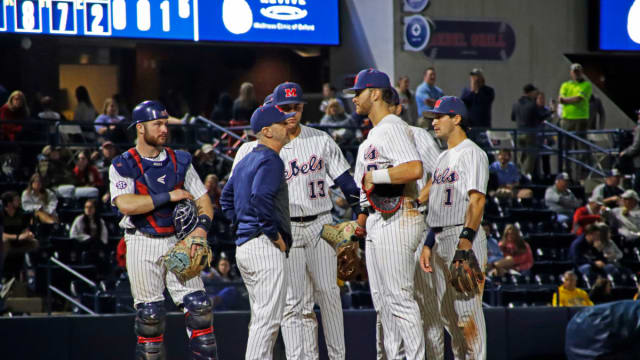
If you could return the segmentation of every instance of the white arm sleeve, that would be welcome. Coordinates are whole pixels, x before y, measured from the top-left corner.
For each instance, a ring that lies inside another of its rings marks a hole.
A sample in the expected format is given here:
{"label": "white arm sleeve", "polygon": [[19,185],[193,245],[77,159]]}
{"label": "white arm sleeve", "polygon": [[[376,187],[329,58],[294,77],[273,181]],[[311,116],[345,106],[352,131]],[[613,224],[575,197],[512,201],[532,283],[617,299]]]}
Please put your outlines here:
{"label": "white arm sleeve", "polygon": [[197,173],[193,167],[193,165],[190,165],[186,173],[184,186],[187,191],[193,195],[194,199],[197,199],[204,195],[207,191]]}

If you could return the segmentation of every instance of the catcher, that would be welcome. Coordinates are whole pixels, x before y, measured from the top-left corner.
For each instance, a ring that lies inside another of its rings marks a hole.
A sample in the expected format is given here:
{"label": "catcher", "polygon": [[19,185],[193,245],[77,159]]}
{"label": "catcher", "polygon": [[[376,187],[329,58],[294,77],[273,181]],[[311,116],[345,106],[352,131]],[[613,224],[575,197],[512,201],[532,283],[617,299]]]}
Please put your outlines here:
{"label": "catcher", "polygon": [[137,142],[135,146],[114,159],[109,171],[111,201],[124,216],[119,225],[124,228],[127,251],[126,263],[136,310],[135,328],[137,339],[135,360],[165,359],[163,340],[166,313],[163,292],[166,287],[175,303],[184,308],[187,331],[189,335],[189,349],[194,359],[217,359],[217,347],[212,325],[212,304],[205,291],[198,272],[211,260],[211,254],[205,240],[213,217],[212,205],[203,184],[192,166],[190,153],[177,151],[164,146],[168,137],[168,114],[163,105],[155,101],[144,101],[133,110],[132,118],[137,134]]}

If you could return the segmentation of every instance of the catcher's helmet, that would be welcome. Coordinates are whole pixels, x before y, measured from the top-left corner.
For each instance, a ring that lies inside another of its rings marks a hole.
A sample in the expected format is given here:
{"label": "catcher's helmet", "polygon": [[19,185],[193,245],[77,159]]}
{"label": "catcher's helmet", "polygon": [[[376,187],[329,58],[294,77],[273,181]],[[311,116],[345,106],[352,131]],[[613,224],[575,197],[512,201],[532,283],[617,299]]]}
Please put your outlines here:
{"label": "catcher's helmet", "polygon": [[165,119],[169,117],[169,116],[165,107],[162,103],[154,100],[147,100],[137,105],[134,109],[132,113],[132,122],[130,126],[134,126],[139,123],[150,121],[158,119]]}
{"label": "catcher's helmet", "polygon": [[189,199],[184,199],[177,203],[173,211],[173,220],[176,236],[178,240],[182,240],[189,234],[195,230],[198,223],[198,212],[197,207],[194,201]]}

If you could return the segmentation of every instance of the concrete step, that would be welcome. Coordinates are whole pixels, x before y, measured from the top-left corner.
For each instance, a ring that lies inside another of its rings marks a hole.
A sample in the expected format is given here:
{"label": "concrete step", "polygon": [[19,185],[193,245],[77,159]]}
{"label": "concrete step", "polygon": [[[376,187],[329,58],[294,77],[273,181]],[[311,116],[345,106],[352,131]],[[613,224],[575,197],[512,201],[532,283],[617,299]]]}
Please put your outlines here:
{"label": "concrete step", "polygon": [[43,312],[43,298],[37,297],[11,297],[6,299],[7,311],[17,313],[36,313]]}

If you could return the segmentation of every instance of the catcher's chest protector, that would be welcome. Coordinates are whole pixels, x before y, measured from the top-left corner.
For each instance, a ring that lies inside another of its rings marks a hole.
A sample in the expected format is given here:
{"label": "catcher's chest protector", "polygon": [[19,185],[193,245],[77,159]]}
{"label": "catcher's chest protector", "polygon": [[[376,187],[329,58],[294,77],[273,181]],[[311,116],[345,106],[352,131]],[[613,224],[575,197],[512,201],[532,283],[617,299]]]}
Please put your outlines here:
{"label": "catcher's chest protector", "polygon": [[[119,174],[125,177],[133,178],[135,182],[135,193],[145,195],[163,193],[182,188],[191,158],[190,154],[180,151],[175,152],[166,147],[167,157],[162,161],[152,161],[141,157],[133,147],[113,160],[114,167]],[[175,203],[169,203],[149,213],[132,216],[131,219],[136,228],[142,232],[153,235],[170,235],[174,232],[172,212]]]}

